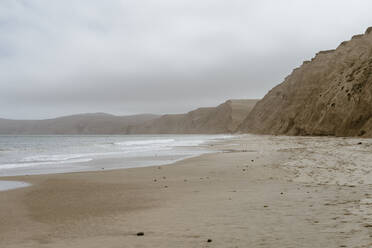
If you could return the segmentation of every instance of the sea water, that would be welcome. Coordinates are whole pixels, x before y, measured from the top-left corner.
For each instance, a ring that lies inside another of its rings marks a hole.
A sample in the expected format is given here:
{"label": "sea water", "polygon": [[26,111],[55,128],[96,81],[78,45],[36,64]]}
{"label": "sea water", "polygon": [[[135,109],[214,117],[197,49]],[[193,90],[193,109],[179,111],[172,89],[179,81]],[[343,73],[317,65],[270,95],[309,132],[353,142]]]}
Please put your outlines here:
{"label": "sea water", "polygon": [[6,176],[40,174],[57,173],[81,171],[89,171],[128,168],[165,164],[174,162],[178,160],[209,152],[208,145],[211,142],[231,138],[231,135],[113,135],[85,136],[47,135],[37,136],[33,135],[21,136],[2,135],[0,138],[0,176]]}
{"label": "sea water", "polygon": [[0,191],[5,191],[13,189],[22,188],[31,185],[25,182],[13,181],[8,181],[0,180]]}

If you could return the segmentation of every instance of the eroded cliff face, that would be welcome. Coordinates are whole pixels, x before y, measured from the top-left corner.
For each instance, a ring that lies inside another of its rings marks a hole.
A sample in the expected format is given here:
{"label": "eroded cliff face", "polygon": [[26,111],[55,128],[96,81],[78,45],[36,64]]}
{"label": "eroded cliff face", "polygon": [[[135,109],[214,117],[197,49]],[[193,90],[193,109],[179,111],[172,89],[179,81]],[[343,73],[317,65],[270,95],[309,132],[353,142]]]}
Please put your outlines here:
{"label": "eroded cliff face", "polygon": [[245,119],[258,100],[229,100],[224,103],[216,107],[204,108],[200,108],[184,114],[178,114],[164,115],[153,120],[148,121],[141,125],[136,125],[129,128],[127,133],[136,134],[205,134],[228,133],[235,132],[244,119]]}
{"label": "eroded cliff face", "polygon": [[304,135],[324,135],[372,137],[372,26],[362,35],[356,35],[349,41],[343,42],[334,50],[320,52],[310,61],[305,61],[302,66],[296,69],[286,78],[284,82],[274,88],[260,101],[256,105],[241,125],[239,130],[245,132],[273,134]]}

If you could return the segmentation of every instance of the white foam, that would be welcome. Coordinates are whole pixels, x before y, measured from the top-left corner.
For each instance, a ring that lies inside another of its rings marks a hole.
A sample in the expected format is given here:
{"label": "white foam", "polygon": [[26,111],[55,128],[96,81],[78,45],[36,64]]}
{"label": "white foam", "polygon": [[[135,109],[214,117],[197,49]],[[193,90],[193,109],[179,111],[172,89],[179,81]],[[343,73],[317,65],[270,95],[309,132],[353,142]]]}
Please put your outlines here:
{"label": "white foam", "polygon": [[60,161],[64,161],[79,158],[85,156],[85,154],[58,154],[56,155],[40,155],[30,156],[22,159],[21,162],[45,162]]}
{"label": "white foam", "polygon": [[[192,139],[188,140],[164,139],[152,139],[152,140],[132,141],[119,142],[113,143],[116,145],[133,148],[134,147],[142,147],[140,148],[147,147],[161,147],[168,146],[172,147],[185,146],[194,146],[199,145],[207,141],[205,140],[196,140]],[[225,139],[225,137],[221,137],[221,139]],[[226,138],[228,138],[227,135]]]}
{"label": "white foam", "polygon": [[153,139],[149,140],[143,140],[133,141],[117,142],[113,144],[124,146],[144,146],[156,144],[169,144],[175,141],[174,139]]}
{"label": "white foam", "polygon": [[[231,135],[176,135],[168,136],[158,136],[121,136],[106,137],[103,139],[99,137],[89,137],[89,139],[83,136],[74,138],[64,137],[49,137],[55,140],[55,144],[44,143],[46,140],[31,140],[21,141],[26,143],[19,144],[15,142],[16,151],[2,158],[0,162],[0,172],[6,175],[19,171],[29,172],[39,170],[46,170],[49,168],[52,170],[68,167],[68,164],[83,163],[98,159],[113,158],[128,158],[132,159],[138,157],[151,159],[166,156],[183,157],[201,153],[199,148],[193,148],[208,142],[235,137]],[[22,150],[27,144],[29,149]],[[84,168],[89,164],[82,164]],[[20,155],[17,155],[18,150],[20,151]],[[156,163],[160,160],[156,159]],[[76,164],[76,168],[80,167]]]}

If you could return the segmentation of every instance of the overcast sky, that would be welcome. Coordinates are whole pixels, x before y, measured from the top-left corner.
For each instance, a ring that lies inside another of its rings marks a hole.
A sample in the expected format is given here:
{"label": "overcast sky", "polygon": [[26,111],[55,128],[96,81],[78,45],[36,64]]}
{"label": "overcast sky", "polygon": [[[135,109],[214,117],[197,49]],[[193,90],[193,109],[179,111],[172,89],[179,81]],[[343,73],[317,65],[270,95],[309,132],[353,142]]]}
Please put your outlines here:
{"label": "overcast sky", "polygon": [[66,0],[61,1],[43,0],[0,0],[0,117],[19,119],[38,119],[85,112],[105,112],[123,115],[141,113],[181,113],[200,106],[212,106],[232,98],[261,98],[303,61],[312,58],[316,52],[337,47],[340,42],[350,39],[352,35],[364,32],[367,27],[372,25],[372,0],[223,0]]}

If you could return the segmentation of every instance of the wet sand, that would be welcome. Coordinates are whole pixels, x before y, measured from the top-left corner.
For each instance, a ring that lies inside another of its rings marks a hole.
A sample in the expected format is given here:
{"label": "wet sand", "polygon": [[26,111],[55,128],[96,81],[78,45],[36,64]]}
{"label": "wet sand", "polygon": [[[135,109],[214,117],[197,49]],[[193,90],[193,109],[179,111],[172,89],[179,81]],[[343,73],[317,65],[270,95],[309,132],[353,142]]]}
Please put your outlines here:
{"label": "wet sand", "polygon": [[[16,180],[31,183],[29,187],[0,192],[0,247],[164,247],[344,247],[372,247],[372,178],[369,174],[372,169],[372,141],[355,139],[255,136],[247,135],[235,140],[211,146],[217,152],[181,161],[171,165],[107,171],[9,177],[0,180]],[[143,231],[143,236],[136,235]]]}

